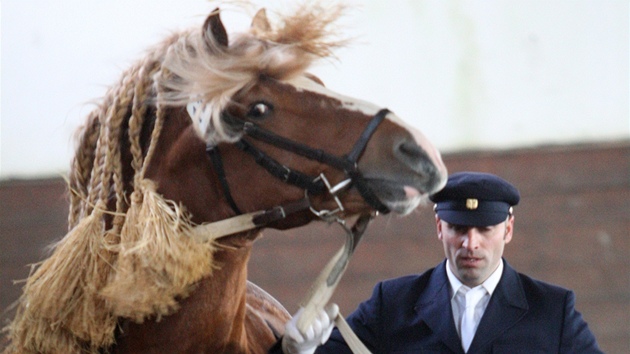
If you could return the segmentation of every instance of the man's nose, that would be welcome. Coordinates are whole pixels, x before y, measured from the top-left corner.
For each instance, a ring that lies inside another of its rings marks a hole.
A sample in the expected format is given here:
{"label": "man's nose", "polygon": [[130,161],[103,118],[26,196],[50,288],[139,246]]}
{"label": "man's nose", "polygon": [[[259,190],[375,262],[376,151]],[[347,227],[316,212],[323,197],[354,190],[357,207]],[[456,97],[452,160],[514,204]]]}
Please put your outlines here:
{"label": "man's nose", "polygon": [[476,228],[470,227],[464,237],[464,239],[462,247],[471,250],[477,249],[479,247],[480,237],[480,236]]}

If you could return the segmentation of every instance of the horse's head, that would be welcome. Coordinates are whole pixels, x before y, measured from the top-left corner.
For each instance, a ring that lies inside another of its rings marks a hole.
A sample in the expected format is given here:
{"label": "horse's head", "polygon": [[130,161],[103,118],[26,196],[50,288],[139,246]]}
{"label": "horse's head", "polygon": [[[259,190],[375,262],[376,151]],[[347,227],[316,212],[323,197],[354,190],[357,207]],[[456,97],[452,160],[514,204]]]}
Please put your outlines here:
{"label": "horse's head", "polygon": [[[262,10],[253,21],[251,33],[236,37],[235,43],[230,43],[217,10],[205,22],[198,42],[184,42],[179,50],[171,50],[165,61],[172,75],[161,83],[171,91],[167,96],[175,104],[187,104],[187,111],[179,110],[179,115],[191,121],[187,143],[172,144],[173,149],[187,148],[176,153],[166,153],[154,163],[166,167],[169,171],[155,171],[152,178],[159,180],[160,187],[167,197],[180,201],[190,209],[206,198],[200,193],[189,193],[188,199],[182,197],[182,179],[191,181],[185,186],[197,192],[218,187],[217,179],[223,179],[220,200],[226,200],[235,213],[266,209],[308,197],[311,209],[270,225],[281,229],[309,222],[318,213],[346,216],[374,209],[405,214],[416,208],[425,196],[440,189],[445,182],[446,172],[439,153],[422,134],[407,126],[393,113],[373,104],[336,93],[326,88],[320,80],[305,71],[317,55],[312,48],[323,48],[323,44],[313,45],[312,37],[285,36],[297,30],[288,26],[281,32],[273,31]],[[208,208],[191,210],[197,221],[207,221],[218,218]],[[301,25],[302,34],[308,33],[309,22],[293,21]],[[183,176],[191,172],[190,166],[194,166],[195,177]],[[218,157],[222,162],[222,167],[215,164]],[[212,156],[206,156],[206,146]]]}
{"label": "horse's head", "polygon": [[[238,93],[225,112],[232,125],[240,127],[251,123],[242,139],[293,171],[297,171],[309,177],[315,184],[321,182],[325,188],[318,193],[309,191],[310,184],[303,186],[288,185],[284,183],[269,183],[275,190],[272,195],[285,198],[292,191],[292,199],[303,197],[305,188],[315,210],[335,210],[343,207],[346,214],[353,214],[371,208],[405,214],[414,209],[424,196],[442,187],[446,173],[439,154],[427,139],[401,122],[395,114],[369,103],[341,95],[327,89],[317,80],[303,75],[284,81],[261,77],[256,84]],[[306,148],[295,149],[292,145],[278,147],[280,139],[298,143]],[[335,201],[328,188],[333,189],[340,202]],[[259,138],[258,129],[266,133],[264,141]],[[253,197],[243,203],[254,203],[258,198]],[[242,195],[240,200],[247,199],[248,195]],[[256,187],[264,189],[259,183]]]}

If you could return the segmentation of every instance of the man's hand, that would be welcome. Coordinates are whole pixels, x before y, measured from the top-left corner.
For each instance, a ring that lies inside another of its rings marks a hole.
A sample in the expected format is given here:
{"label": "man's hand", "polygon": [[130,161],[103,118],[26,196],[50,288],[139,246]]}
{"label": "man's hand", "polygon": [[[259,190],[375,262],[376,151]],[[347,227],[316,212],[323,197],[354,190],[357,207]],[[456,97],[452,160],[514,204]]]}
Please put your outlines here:
{"label": "man's hand", "polygon": [[325,343],[328,339],[334,327],[334,320],[339,313],[339,307],[335,304],[329,304],[319,313],[313,322],[308,328],[305,334],[301,332],[296,325],[304,309],[300,308],[289,322],[285,325],[285,333],[282,342],[282,349],[285,354],[312,354],[318,346]]}

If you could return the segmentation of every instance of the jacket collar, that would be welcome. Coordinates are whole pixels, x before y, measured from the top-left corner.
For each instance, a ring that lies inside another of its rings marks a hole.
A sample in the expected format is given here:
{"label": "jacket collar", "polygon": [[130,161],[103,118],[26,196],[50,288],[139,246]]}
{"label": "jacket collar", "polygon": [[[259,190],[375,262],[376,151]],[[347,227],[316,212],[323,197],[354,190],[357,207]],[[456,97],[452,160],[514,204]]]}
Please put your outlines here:
{"label": "jacket collar", "polygon": [[[504,260],[504,269],[501,278],[491,298],[487,308],[482,318],[470,348],[469,352],[475,352],[494,339],[521,319],[528,310],[528,306],[524,291],[517,272]],[[463,353],[461,342],[455,327],[450,300],[450,287],[446,272],[446,261],[442,261],[434,270],[431,275],[427,286],[420,296],[414,308],[423,322],[433,331],[434,335],[438,338],[455,353]]]}
{"label": "jacket collar", "polygon": [[450,287],[446,273],[446,261],[442,261],[433,271],[431,275],[427,286],[420,296],[416,304],[415,309],[422,321],[433,331],[434,335],[449,347],[454,353],[463,353],[460,340],[453,321],[453,315],[450,300]]}
{"label": "jacket collar", "polygon": [[523,287],[517,272],[503,259],[505,268],[502,276],[481,320],[469,351],[476,351],[488,344],[514,325],[526,314],[529,308]]}

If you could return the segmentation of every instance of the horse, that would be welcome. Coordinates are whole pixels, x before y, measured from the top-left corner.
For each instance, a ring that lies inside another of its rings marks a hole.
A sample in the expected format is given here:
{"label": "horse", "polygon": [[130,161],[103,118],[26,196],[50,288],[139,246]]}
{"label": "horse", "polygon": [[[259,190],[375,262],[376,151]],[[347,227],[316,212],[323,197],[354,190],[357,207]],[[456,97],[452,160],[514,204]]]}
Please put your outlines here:
{"label": "horse", "polygon": [[[48,258],[33,267],[18,304],[15,318],[6,330],[10,344],[6,352],[86,353],[264,353],[278,340],[290,315],[271,295],[247,280],[247,265],[254,243],[264,228],[289,229],[318,220],[344,219],[373,212],[408,214],[445,183],[446,169],[437,150],[421,133],[403,123],[394,113],[370,103],[333,92],[307,70],[318,59],[330,57],[334,49],[346,43],[332,36],[331,26],[345,8],[308,4],[281,18],[273,27],[264,8],[257,12],[248,31],[228,35],[217,7],[200,27],[172,34],[124,72],[119,82],[111,87],[81,128],[68,180],[69,198],[68,232],[56,245]],[[204,234],[205,227],[227,222],[227,230],[213,239]],[[241,216],[248,216],[250,225],[240,229],[234,227]]]}

